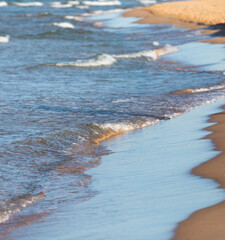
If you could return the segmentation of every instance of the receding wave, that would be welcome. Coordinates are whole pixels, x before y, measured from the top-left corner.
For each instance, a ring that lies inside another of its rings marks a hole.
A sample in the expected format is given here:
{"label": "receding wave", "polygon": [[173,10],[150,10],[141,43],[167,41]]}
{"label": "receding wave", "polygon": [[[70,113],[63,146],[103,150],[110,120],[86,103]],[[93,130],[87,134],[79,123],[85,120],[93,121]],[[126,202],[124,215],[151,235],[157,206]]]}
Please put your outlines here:
{"label": "receding wave", "polygon": [[146,121],[142,122],[138,122],[134,123],[130,122],[110,123],[96,124],[92,124],[92,126],[96,131],[97,134],[95,138],[92,140],[93,142],[98,144],[98,143],[114,136],[129,132],[142,128],[153,125],[159,122],[161,120],[157,119],[153,119]]}
{"label": "receding wave", "polygon": [[172,93],[177,95],[186,94],[197,93],[208,92],[212,91],[217,90],[225,89],[225,84],[223,83],[224,84],[215,85],[217,86],[206,87],[200,88],[186,89],[175,91]]}
{"label": "receding wave", "polygon": [[61,67],[67,67],[71,66],[78,67],[93,67],[108,66],[114,64],[116,61],[117,60],[110,55],[105,54],[101,54],[92,59],[84,60],[78,60],[74,62],[62,63],[57,63],[56,66]]}
{"label": "receding wave", "polygon": [[12,214],[22,211],[24,208],[34,203],[43,199],[44,199],[45,195],[45,194],[41,192],[41,193],[31,196],[29,194],[25,195],[26,194],[18,196],[7,201],[4,201],[0,203],[0,223],[2,223],[8,220]]}

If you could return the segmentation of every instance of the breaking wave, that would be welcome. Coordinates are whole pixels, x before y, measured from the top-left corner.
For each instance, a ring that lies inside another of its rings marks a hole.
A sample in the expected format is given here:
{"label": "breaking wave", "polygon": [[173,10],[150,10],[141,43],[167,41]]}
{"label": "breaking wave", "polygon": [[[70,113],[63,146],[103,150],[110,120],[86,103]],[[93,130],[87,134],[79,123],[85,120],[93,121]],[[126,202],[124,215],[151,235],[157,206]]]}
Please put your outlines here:
{"label": "breaking wave", "polygon": [[116,58],[128,59],[145,57],[152,60],[156,60],[159,57],[163,55],[178,51],[178,48],[173,46],[167,45],[165,47],[156,49],[154,50],[147,50],[135,53],[117,55],[101,54],[96,56],[96,57],[86,60],[79,60],[72,62],[63,63],[59,63],[55,64],[55,66],[62,67],[88,67],[92,67],[109,66],[117,62]]}
{"label": "breaking wave", "polygon": [[0,203],[0,223],[2,223],[9,220],[10,216],[21,211],[26,207],[45,198],[45,194],[41,192],[42,193],[37,194],[33,196],[28,195],[24,195],[18,196],[7,201],[4,201]]}
{"label": "breaking wave", "polygon": [[125,54],[117,55],[113,55],[113,57],[117,58],[121,58],[128,59],[144,57],[149,58],[153,60],[155,60],[159,57],[170,53],[177,52],[178,50],[178,48],[174,46],[168,45],[164,46],[164,47],[152,50],[146,50],[135,53]]}
{"label": "breaking wave", "polygon": [[56,66],[61,67],[73,66],[76,67],[93,67],[108,66],[114,64],[116,61],[117,60],[110,55],[104,54],[101,55],[98,55],[98,56],[92,59],[86,60],[78,60],[74,62],[62,63],[57,63]]}

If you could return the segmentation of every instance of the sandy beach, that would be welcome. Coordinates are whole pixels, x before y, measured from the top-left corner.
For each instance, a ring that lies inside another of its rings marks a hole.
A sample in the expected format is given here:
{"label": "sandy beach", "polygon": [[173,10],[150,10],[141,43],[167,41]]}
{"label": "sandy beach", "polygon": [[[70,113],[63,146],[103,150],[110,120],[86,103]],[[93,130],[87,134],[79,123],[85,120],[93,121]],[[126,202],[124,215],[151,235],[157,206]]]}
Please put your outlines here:
{"label": "sandy beach", "polygon": [[[146,7],[151,2],[143,0],[125,0],[61,1],[54,3],[50,0],[41,3],[31,0],[31,3],[1,3],[1,28],[0,45],[2,56],[0,66],[1,77],[0,82],[0,158],[1,162],[0,177],[1,184],[0,205],[0,240],[48,240],[57,239],[66,240],[77,239],[81,240],[118,239],[140,240],[197,239],[224,240],[223,214],[225,203],[223,164],[224,152],[223,139],[223,127],[224,112],[219,112],[219,107],[224,104],[225,87],[224,74],[224,13],[223,1],[202,0],[173,2],[173,0],[157,0],[158,4]],[[216,147],[214,151],[212,139]]]}
{"label": "sandy beach", "polygon": [[[207,40],[208,42],[215,43],[225,43],[224,33],[224,29],[223,24],[225,24],[225,5],[223,0],[197,0],[193,1],[187,1],[171,2],[159,4],[154,5],[149,7],[139,8],[134,9],[124,14],[124,16],[129,17],[131,16],[141,18],[137,23],[150,24],[176,24],[180,27],[195,29],[200,28],[205,28],[214,25],[218,25],[217,30],[208,30],[207,33],[211,33],[213,34],[221,32],[221,36],[216,38]],[[203,32],[204,35],[207,32]]]}

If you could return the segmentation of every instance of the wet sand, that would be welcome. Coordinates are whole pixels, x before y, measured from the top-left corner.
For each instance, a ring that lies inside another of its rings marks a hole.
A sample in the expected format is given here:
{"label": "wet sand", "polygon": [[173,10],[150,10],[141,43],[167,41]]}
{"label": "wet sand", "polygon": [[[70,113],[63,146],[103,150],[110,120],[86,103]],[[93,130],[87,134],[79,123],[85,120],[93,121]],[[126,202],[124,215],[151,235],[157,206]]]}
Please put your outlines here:
{"label": "wet sand", "polygon": [[[198,211],[193,214],[186,220],[180,223],[178,227],[175,232],[174,240],[187,240],[191,239],[200,240],[212,240],[212,239],[216,240],[225,239],[225,217],[225,201],[224,201],[216,205]],[[211,123],[216,123],[211,126],[206,128],[207,131],[213,131],[206,138],[212,140],[215,145],[215,151],[222,151],[217,156],[210,160],[198,166],[192,170],[192,173],[199,176],[216,180],[220,184],[219,188],[225,188],[225,172],[224,168],[225,162],[225,146],[224,142],[225,136],[225,111],[223,111],[216,114],[211,115],[209,121]],[[221,107],[224,110],[225,106]]]}

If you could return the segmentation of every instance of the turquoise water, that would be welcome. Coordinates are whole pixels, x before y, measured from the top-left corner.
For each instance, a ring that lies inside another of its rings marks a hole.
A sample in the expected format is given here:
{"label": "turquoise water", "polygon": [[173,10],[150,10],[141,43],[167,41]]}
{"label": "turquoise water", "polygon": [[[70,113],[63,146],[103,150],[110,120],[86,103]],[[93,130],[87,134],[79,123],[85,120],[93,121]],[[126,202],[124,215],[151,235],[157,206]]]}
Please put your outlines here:
{"label": "turquoise water", "polygon": [[[98,139],[103,139],[115,134],[127,132],[155,124],[161,121],[168,120],[194,108],[224,97],[224,71],[221,57],[204,63],[211,68],[198,68],[199,62],[176,63],[186,57],[182,54],[186,51],[191,55],[191,50],[195,47],[189,43],[208,37],[199,35],[197,31],[175,28],[169,25],[138,25],[135,18],[123,18],[122,13],[131,7],[142,6],[144,1],[122,0],[120,1],[80,1],[56,3],[52,1],[34,2],[18,2],[12,1],[0,2],[0,49],[1,53],[0,72],[0,159],[1,163],[0,178],[1,182],[0,209],[1,234],[5,235],[13,227],[22,226],[24,221],[31,222],[44,212],[43,216],[74,202],[79,203],[91,199],[97,193],[90,187],[91,177],[85,171],[100,165],[102,156],[111,154],[112,148],[96,144]],[[207,50],[207,44],[198,44],[198,56]],[[224,47],[209,48],[211,54],[214,50],[222,53]],[[181,90],[194,89],[193,93],[187,94]],[[221,68],[213,68],[216,62]],[[193,50],[193,56],[197,53]]]}

